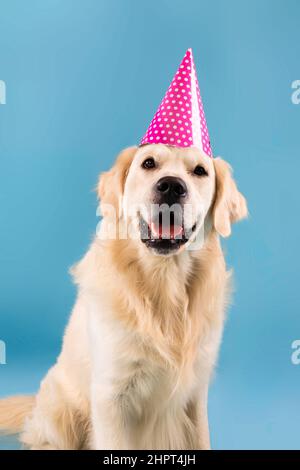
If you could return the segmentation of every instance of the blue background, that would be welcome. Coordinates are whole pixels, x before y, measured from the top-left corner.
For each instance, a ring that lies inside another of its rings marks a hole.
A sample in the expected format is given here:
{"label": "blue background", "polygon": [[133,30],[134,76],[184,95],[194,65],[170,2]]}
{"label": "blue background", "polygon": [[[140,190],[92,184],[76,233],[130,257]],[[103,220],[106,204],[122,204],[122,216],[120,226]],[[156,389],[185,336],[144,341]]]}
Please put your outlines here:
{"label": "blue background", "polygon": [[[300,42],[299,37],[300,3],[296,0],[194,0],[126,0],[42,0],[1,0],[0,5],[0,77],[7,85],[7,104],[0,106],[0,201],[1,205],[0,256],[0,338],[7,344],[7,365],[0,365],[0,395],[36,391],[40,380],[59,352],[63,331],[75,298],[75,289],[68,274],[68,268],[84,254],[94,233],[97,222],[94,188],[98,173],[111,165],[117,152],[124,147],[138,142],[146,129],[187,48],[193,48],[214,154],[220,154],[232,164],[240,187],[248,199],[251,216],[249,220],[235,227],[232,238],[224,244],[229,265],[235,268],[236,292],[226,327],[219,363],[210,393],[210,421],[213,447],[218,449],[263,448],[300,448],[299,423],[300,367],[291,364],[291,342],[300,337],[299,240],[299,131],[300,107],[291,102],[291,83],[299,77]],[[4,448],[16,446],[11,440],[1,440]]]}

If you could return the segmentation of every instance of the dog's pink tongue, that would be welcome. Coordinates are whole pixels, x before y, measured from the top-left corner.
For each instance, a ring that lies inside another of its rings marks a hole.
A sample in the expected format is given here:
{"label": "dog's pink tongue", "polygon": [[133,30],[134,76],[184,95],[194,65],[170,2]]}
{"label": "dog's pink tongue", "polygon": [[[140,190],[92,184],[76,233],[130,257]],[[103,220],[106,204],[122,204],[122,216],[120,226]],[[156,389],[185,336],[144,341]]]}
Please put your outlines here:
{"label": "dog's pink tongue", "polygon": [[183,232],[183,228],[181,225],[177,225],[165,226],[163,224],[159,224],[152,222],[151,225],[151,233],[157,238],[175,238],[180,236]]}

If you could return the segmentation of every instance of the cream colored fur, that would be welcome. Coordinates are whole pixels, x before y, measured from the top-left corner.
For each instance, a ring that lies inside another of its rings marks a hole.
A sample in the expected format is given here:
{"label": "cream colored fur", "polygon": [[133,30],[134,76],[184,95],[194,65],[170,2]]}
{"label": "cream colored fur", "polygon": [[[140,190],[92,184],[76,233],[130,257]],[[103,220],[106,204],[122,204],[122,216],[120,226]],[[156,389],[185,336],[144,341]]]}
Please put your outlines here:
{"label": "cream colored fur", "polygon": [[[73,275],[78,287],[78,297],[66,330],[61,354],[42,382],[36,398],[19,397],[0,400],[0,429],[21,432],[21,441],[27,448],[36,449],[209,449],[210,445],[207,412],[207,398],[209,381],[216,361],[224,323],[224,315],[230,288],[230,275],[226,270],[218,235],[229,236],[232,223],[246,216],[247,210],[244,198],[238,191],[231,175],[230,167],[221,159],[210,159],[195,149],[176,149],[157,145],[128,149],[122,152],[112,170],[101,176],[98,189],[104,215],[103,227],[109,222],[108,203],[117,209],[119,227],[128,216],[128,205],[137,202],[149,203],[150,188],[155,180],[165,174],[180,175],[187,183],[191,194],[190,201],[196,208],[201,206],[205,223],[205,236],[202,248],[192,252],[184,247],[172,256],[158,256],[153,254],[137,239],[102,240],[96,237],[86,255],[73,269]],[[159,169],[146,175],[141,168],[141,160],[152,154],[159,162]],[[206,179],[196,178],[190,170],[199,162],[209,171]],[[123,205],[119,206],[119,198],[123,195]]]}

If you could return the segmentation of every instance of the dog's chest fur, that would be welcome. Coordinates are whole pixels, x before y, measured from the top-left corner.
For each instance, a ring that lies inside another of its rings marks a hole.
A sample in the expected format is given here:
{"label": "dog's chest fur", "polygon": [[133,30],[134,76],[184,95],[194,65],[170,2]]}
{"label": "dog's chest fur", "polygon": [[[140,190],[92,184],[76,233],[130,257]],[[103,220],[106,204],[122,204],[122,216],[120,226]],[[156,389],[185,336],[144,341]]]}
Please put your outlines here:
{"label": "dog's chest fur", "polygon": [[[225,300],[228,280],[220,244],[215,236],[211,236],[201,251],[196,253],[183,252],[181,256],[164,259],[157,257],[144,257],[126,240],[120,240],[100,246],[95,242],[86,256],[73,271],[75,279],[80,287],[79,303],[88,328],[87,345],[83,350],[89,350],[89,356],[84,358],[82,362],[89,363],[90,383],[100,411],[116,408],[114,420],[121,419],[129,439],[124,448],[197,448],[200,444],[193,441],[197,424],[195,408],[199,405],[205,410],[208,382],[217,356],[223,324]],[[96,418],[107,425],[104,416],[99,412]],[[98,449],[104,444],[97,442]],[[91,388],[87,386],[87,397]]]}
{"label": "dog's chest fur", "polygon": [[[197,375],[194,370],[188,370],[182,378],[180,370],[173,367],[161,358],[152,339],[147,342],[139,333],[131,332],[118,322],[102,322],[95,311],[90,317],[90,332],[93,350],[92,376],[92,383],[103,401],[109,408],[113,402],[118,411],[118,415],[126,429],[127,443],[127,448],[168,448],[178,439],[178,447],[193,448],[197,445],[192,440],[196,434],[193,425],[188,413],[189,404],[196,398],[201,376]],[[195,360],[195,367],[200,364],[200,357]]]}
{"label": "dog's chest fur", "polygon": [[[137,441],[141,427],[149,433],[147,445],[154,435],[159,422],[159,429],[163,428],[161,421],[166,427],[171,415],[184,434],[189,435],[185,428],[194,426],[188,416],[188,408],[196,397],[203,384],[207,385],[217,352],[221,333],[225,278],[215,279],[210,261],[204,257],[200,266],[188,253],[179,260],[156,260],[150,265],[130,257],[130,249],[122,250],[119,246],[117,268],[110,270],[110,277],[101,278],[101,284],[89,285],[87,290],[89,307],[88,326],[91,347],[92,379],[104,401],[116,403],[131,432],[136,434],[132,441]],[[119,255],[126,251],[126,260]],[[210,291],[215,294],[213,298],[208,297]]]}

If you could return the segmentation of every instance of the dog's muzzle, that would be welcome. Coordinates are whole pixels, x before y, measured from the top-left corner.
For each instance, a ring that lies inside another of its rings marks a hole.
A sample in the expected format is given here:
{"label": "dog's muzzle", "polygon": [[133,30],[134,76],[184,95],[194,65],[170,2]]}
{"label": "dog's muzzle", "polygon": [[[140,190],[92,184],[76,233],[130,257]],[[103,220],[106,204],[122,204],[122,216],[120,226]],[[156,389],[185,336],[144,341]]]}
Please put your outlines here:
{"label": "dog's muzzle", "polygon": [[152,249],[159,254],[166,255],[176,251],[188,242],[196,228],[196,223],[190,228],[185,227],[181,213],[179,215],[173,210],[168,211],[164,206],[164,210],[159,210],[154,213],[148,223],[140,214],[139,221],[141,240],[147,248]]}

